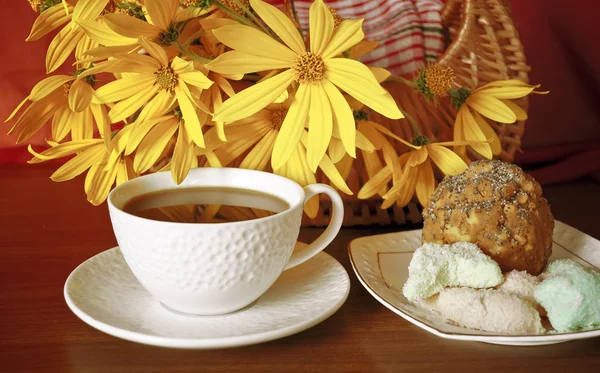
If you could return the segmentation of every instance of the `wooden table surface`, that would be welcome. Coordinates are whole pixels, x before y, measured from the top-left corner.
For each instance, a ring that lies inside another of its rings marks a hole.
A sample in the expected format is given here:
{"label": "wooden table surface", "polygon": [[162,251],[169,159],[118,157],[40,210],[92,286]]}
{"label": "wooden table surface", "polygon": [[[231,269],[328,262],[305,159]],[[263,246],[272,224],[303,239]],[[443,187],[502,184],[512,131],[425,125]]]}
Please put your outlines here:
{"label": "wooden table surface", "polygon": [[[362,236],[399,230],[400,227],[344,229],[326,251],[343,264],[351,277],[351,292],[345,305],[327,320],[308,330],[286,338],[258,345],[225,350],[176,350],[143,345],[115,338],[94,329],[80,320],[68,309],[63,297],[63,284],[70,272],[84,260],[116,245],[105,206],[94,208],[85,199],[81,179],[57,185],[48,179],[53,167],[39,166],[3,166],[0,187],[1,222],[0,227],[0,372],[151,372],[164,373],[187,372],[444,372],[466,371],[479,372],[600,372],[600,338],[539,347],[513,347],[444,340],[416,327],[390,311],[372,298],[357,280],[349,264],[346,247],[351,239]],[[552,204],[555,217],[595,237],[600,238],[600,185],[583,181],[569,184],[547,187],[544,192]],[[319,229],[303,229],[301,239],[310,240],[319,234]]]}

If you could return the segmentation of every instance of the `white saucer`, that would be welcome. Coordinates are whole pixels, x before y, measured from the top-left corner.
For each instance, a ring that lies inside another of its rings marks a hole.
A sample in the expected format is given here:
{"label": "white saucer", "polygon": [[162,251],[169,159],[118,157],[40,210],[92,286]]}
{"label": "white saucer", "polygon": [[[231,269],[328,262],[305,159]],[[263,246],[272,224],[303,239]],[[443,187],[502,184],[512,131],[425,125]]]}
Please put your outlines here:
{"label": "white saucer", "polygon": [[[548,334],[509,336],[460,327],[449,323],[437,313],[427,308],[408,301],[402,294],[402,288],[408,277],[408,267],[415,249],[421,246],[421,230],[409,231],[358,238],[352,241],[349,246],[349,256],[356,275],[362,284],[379,302],[411,323],[429,332],[446,339],[474,341],[507,345],[529,346],[559,343],[577,339],[600,337],[600,329],[566,333],[552,332]],[[555,221],[553,253],[550,259],[568,258],[590,267],[600,268],[600,242],[593,238],[559,221]]]}
{"label": "white saucer", "polygon": [[91,326],[113,336],[136,342],[159,346],[179,348],[212,348],[233,347],[258,343],[285,337],[307,329],[325,320],[340,308],[349,294],[350,284],[347,272],[335,259],[323,252],[301,265],[284,272],[272,287],[253,304],[237,312],[221,316],[185,316],[167,310],[140,285],[128,267],[118,247],[101,253],[87,260],[74,270],[67,279],[64,290],[64,296],[69,307],[78,317]]}

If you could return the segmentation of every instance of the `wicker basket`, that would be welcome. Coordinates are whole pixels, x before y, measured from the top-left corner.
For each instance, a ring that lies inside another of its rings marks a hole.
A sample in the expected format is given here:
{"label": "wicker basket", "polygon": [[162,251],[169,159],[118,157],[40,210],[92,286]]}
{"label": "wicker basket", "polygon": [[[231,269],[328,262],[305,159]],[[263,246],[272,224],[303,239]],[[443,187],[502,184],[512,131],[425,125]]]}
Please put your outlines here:
{"label": "wicker basket", "polygon": [[[511,79],[519,79],[527,82],[530,68],[526,63],[522,45],[511,17],[508,1],[498,0],[448,0],[442,12],[442,20],[446,33],[448,43],[445,53],[436,61],[441,65],[450,67],[454,70],[456,78],[455,82],[460,86],[472,89],[494,80]],[[367,225],[414,224],[422,222],[420,207],[414,200],[404,208],[393,207],[387,210],[381,210],[381,199],[359,200],[355,195],[368,178],[360,153],[350,166],[346,167],[348,175],[347,184],[355,194],[351,196],[342,195],[345,201],[344,226]],[[442,101],[435,107],[426,103],[420,94],[415,94],[413,88],[401,84],[387,83],[386,87],[395,98],[403,110],[418,122],[420,132],[428,137],[434,137],[442,141],[450,140],[456,111],[448,100]],[[523,120],[512,124],[490,123],[498,133],[503,149],[498,158],[508,162],[513,162],[515,153],[520,147],[525,124]],[[385,126],[401,137],[408,139],[413,138],[413,131],[406,120],[395,121],[379,116],[374,116],[373,120]],[[323,226],[328,224],[330,211],[329,202],[323,199],[317,218],[309,219],[305,216],[304,225],[313,226]],[[320,182],[329,183],[324,175],[320,174],[316,176]],[[527,110],[527,100],[523,99],[518,104]],[[472,159],[476,159],[478,155],[472,152],[467,155]]]}

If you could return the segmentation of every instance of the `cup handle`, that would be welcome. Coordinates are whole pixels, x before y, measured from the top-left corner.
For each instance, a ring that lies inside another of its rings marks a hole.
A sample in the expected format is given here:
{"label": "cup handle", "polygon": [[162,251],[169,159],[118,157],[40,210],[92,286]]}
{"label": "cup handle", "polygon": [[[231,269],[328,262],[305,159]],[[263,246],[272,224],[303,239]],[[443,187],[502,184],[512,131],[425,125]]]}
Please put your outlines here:
{"label": "cup handle", "polygon": [[284,270],[292,268],[303,263],[316,255],[324,249],[337,235],[342,225],[344,213],[344,207],[343,202],[340,196],[334,189],[327,185],[323,184],[312,184],[305,187],[305,198],[304,203],[314,196],[321,193],[327,194],[330,198],[332,203],[332,213],[329,225],[323,233],[313,242],[301,250],[294,252]]}

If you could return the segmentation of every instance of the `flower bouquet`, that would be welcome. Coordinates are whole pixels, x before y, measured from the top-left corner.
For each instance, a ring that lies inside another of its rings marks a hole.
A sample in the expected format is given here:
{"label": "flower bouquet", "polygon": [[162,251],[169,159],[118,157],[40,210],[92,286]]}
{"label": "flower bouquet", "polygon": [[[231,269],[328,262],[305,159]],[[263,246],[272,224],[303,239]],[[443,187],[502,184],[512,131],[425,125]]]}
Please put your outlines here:
{"label": "flower bouquet", "polygon": [[[526,111],[514,101],[535,92],[536,87],[520,80],[491,75],[473,88],[447,63],[426,64],[413,79],[393,76],[384,68],[367,66],[359,60],[377,46],[378,42],[364,39],[361,19],[344,19],[321,0],[315,0],[308,11],[308,28],[302,28],[293,0],[285,1],[283,10],[259,0],[28,0],[38,15],[27,41],[36,40],[58,28],[47,52],[45,66],[50,76],[38,83],[8,118],[19,143],[25,142],[45,125],[51,125],[52,135],[45,150],[30,149],[33,164],[64,157],[72,157],[52,174],[52,181],[63,182],[85,173],[84,190],[91,204],[101,205],[113,186],[146,173],[170,171],[174,182],[181,183],[193,167],[240,167],[277,173],[306,186],[319,180],[330,183],[345,195],[378,201],[377,209],[400,209],[415,200],[426,206],[440,176],[461,173],[473,158],[499,156],[504,149],[496,123],[507,124],[526,119]],[[445,128],[423,126],[423,117],[415,113],[415,102],[433,112],[443,107],[452,122]],[[315,198],[304,207],[308,218],[318,216],[320,201]],[[359,185],[349,185],[348,178],[359,166],[366,177]],[[74,55],[72,74],[53,73]],[[387,91],[391,81],[408,98],[405,102]]]}

